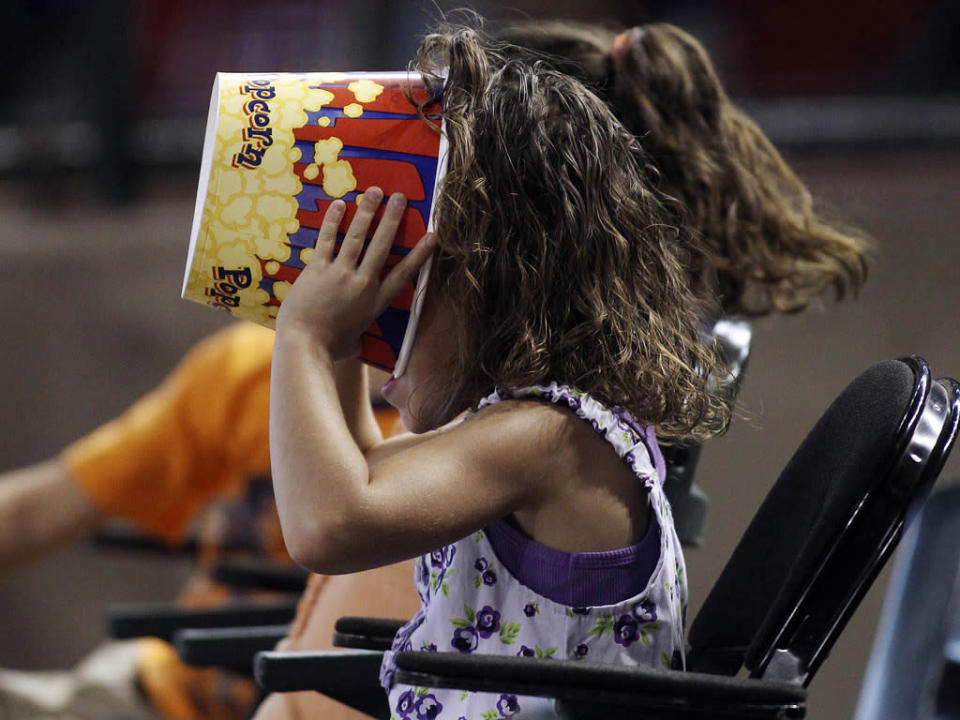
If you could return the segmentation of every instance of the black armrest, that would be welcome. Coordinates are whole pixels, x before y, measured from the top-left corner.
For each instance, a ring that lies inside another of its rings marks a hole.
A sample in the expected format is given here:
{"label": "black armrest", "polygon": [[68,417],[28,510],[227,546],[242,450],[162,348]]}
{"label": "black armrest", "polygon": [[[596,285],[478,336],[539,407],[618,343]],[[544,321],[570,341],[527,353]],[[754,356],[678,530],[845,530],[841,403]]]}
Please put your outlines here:
{"label": "black armrest", "polygon": [[95,531],[91,537],[92,544],[99,549],[129,551],[161,555],[172,555],[195,556],[197,551],[197,543],[196,538],[191,536],[182,542],[174,543],[168,543],[124,524],[107,523],[102,527]]}
{"label": "black armrest", "polygon": [[211,571],[211,577],[216,581],[238,588],[248,588],[286,592],[303,592],[310,573],[303,568],[292,563],[283,563],[253,558],[233,558],[216,562]]}
{"label": "black armrest", "polygon": [[297,598],[269,603],[232,603],[224,607],[195,609],[166,604],[132,604],[114,605],[108,609],[107,625],[109,636],[118,639],[126,639],[140,637],[157,637],[171,642],[175,631],[187,628],[216,628],[287,624],[293,621],[297,606]]}
{"label": "black armrest", "polygon": [[[806,694],[804,687],[780,681],[741,679],[687,672],[593,664],[584,662],[426,652],[398,652],[396,682],[411,685],[558,698],[565,718],[577,720],[642,716],[651,720],[683,720],[689,718],[804,718]],[[266,652],[257,654],[254,665],[256,681],[268,692],[315,690],[377,717],[388,717],[385,696],[377,681],[383,653],[349,650],[316,652]],[[360,706],[376,697],[379,711],[374,713]]]}
{"label": "black armrest", "polygon": [[800,718],[804,716],[806,692],[803,687],[780,681],[732,678],[698,673],[662,670],[641,666],[630,667],[595,664],[578,661],[424,652],[402,652],[397,654],[396,681],[408,685],[527,695],[556,698],[563,709],[564,716],[577,719],[623,717],[637,712],[649,718],[740,718],[745,717]]}
{"label": "black armrest", "polygon": [[374,717],[386,719],[390,717],[386,694],[379,684],[379,671],[383,656],[382,652],[359,650],[317,652],[261,652],[256,655],[254,663],[254,676],[259,685],[267,692],[284,692],[310,690],[320,692],[346,705],[353,707]]}
{"label": "black armrest", "polygon": [[198,667],[218,667],[235,672],[252,676],[254,657],[258,652],[272,650],[280,640],[286,637],[289,631],[289,625],[267,625],[261,626],[202,629],[190,628],[177,631],[174,636],[173,643],[179,658],[187,665]]}
{"label": "black armrest", "polygon": [[358,617],[342,617],[337,620],[333,637],[333,645],[337,647],[383,651],[390,649],[394,638],[397,632],[406,621],[390,619]]}

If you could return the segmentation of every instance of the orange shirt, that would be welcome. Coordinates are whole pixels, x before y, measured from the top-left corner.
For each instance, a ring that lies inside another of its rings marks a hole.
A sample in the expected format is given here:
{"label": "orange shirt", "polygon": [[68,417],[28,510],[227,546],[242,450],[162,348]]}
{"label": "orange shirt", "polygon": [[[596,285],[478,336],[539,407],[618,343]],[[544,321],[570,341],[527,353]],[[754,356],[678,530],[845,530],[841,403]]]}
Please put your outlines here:
{"label": "orange shirt", "polygon": [[274,332],[254,324],[235,324],[197,344],[159,387],[142,398],[122,415],[71,445],[63,452],[62,459],[82,489],[105,515],[126,519],[172,542],[183,537],[198,509],[216,495],[239,495],[249,476],[269,473],[268,415],[270,370]]}

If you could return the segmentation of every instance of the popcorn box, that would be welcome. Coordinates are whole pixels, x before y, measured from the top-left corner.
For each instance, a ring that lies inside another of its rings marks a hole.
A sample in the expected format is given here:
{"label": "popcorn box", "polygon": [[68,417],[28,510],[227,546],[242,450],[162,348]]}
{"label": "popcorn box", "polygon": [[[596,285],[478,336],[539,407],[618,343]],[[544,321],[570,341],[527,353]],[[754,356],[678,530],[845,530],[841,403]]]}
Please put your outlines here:
{"label": "popcorn box", "polygon": [[[385,203],[392,192],[402,192],[409,200],[384,271],[397,264],[432,226],[432,202],[445,168],[445,144],[439,119],[425,123],[414,105],[431,99],[420,75],[404,72],[346,73],[217,74],[213,89],[182,297],[273,328],[279,307],[295,279],[312,258],[324,212],[335,199],[347,201],[347,210],[339,231],[344,233],[355,213],[357,197],[371,185],[382,187]],[[411,348],[430,267],[429,261],[386,311],[363,333],[360,359],[400,376]],[[425,107],[430,114],[440,113],[438,100]],[[367,237],[372,234],[383,211],[382,205]]]}

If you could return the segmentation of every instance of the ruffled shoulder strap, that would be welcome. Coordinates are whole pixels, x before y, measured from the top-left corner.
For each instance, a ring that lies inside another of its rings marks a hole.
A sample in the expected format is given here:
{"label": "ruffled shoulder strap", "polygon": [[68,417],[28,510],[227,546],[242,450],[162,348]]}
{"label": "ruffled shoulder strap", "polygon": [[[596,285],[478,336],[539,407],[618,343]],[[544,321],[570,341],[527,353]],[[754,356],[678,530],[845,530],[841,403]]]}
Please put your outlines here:
{"label": "ruffled shoulder strap", "polygon": [[594,430],[608,441],[623,460],[629,464],[647,488],[659,487],[665,474],[663,457],[658,445],[653,428],[640,426],[626,409],[616,407],[610,408],[589,395],[570,387],[552,382],[547,385],[536,385],[513,389],[498,388],[478,404],[477,411],[503,400],[532,397],[570,407],[581,418],[590,423]]}

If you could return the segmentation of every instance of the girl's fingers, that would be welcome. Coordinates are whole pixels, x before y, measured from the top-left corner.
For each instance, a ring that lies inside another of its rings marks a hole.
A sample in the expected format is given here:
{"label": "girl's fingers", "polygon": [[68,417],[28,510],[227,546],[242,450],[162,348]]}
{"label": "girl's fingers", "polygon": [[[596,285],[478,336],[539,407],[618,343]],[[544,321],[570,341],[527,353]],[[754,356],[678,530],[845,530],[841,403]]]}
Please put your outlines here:
{"label": "girl's fingers", "polygon": [[381,314],[409,281],[431,256],[436,246],[435,234],[427,232],[407,256],[390,271],[381,284],[378,294],[378,302],[377,317]]}
{"label": "girl's fingers", "polygon": [[393,244],[399,224],[406,206],[406,199],[401,193],[395,193],[390,197],[378,226],[361,262],[360,269],[371,277],[379,277],[380,272]]}
{"label": "girl's fingers", "polygon": [[383,194],[380,188],[374,186],[367,189],[358,204],[358,209],[351,222],[336,259],[347,263],[349,267],[355,267],[359,256],[362,251],[368,229],[373,218],[382,200]]}
{"label": "girl's fingers", "polygon": [[329,205],[324,215],[318,235],[314,257],[328,261],[332,259],[338,229],[344,215],[346,207],[344,201],[337,200]]}

